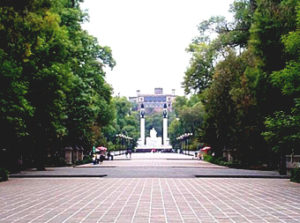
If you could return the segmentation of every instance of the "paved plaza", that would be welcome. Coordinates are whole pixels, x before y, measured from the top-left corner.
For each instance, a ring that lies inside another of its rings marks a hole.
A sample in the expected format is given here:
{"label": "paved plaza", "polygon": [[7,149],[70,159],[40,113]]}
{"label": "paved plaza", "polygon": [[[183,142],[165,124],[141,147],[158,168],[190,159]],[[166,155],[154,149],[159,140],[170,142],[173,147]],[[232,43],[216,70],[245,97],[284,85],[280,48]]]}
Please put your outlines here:
{"label": "paved plaza", "polygon": [[206,177],[256,177],[276,177],[276,178],[280,177],[277,171],[259,171],[253,170],[235,169],[216,165],[197,159],[194,157],[181,154],[171,153],[133,153],[131,160],[124,155],[118,156],[117,155],[113,161],[105,161],[102,163],[97,165],[89,164],[72,167],[46,168],[49,171],[24,171],[19,174],[13,174],[12,177],[45,177],[50,176],[62,177],[66,176],[79,177],[101,177],[105,176],[107,178],[194,178],[195,176]]}
{"label": "paved plaza", "polygon": [[[293,183],[286,179],[254,178],[211,178],[186,175],[191,177],[171,177],[166,173],[177,168],[187,171],[194,169],[200,171],[204,169],[212,172],[229,169],[217,166],[182,155],[149,154],[139,155],[135,154],[130,161],[121,156],[113,161],[107,161],[100,165],[86,165],[72,169],[74,173],[73,177],[44,177],[10,178],[9,181],[0,183],[0,222],[118,222],[122,223],[131,222],[208,222],[271,222],[300,222],[300,184]],[[104,177],[76,177],[76,171],[85,171],[94,173],[100,170],[119,169],[131,169],[146,169],[155,173],[161,168],[169,177],[114,177],[108,175]],[[57,168],[44,171],[59,174],[61,170],[68,172],[66,168],[61,169]],[[28,176],[36,171],[28,171],[21,174]]]}

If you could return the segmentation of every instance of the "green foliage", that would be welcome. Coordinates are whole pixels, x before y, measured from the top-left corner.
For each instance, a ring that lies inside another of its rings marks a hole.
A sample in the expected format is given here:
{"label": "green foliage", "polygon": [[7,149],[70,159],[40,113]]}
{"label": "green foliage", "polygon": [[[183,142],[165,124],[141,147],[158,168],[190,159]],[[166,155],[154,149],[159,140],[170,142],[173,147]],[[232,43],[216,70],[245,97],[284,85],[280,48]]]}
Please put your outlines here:
{"label": "green foliage", "polygon": [[192,56],[189,67],[185,73],[183,84],[182,84],[186,93],[188,94],[193,92],[198,93],[196,92],[201,92],[210,85],[213,71],[214,54],[214,50],[210,48],[211,47],[204,43],[200,43],[202,44],[191,44],[189,47],[188,52],[192,52]]}
{"label": "green foliage", "polygon": [[7,181],[8,179],[9,172],[5,169],[4,168],[0,168],[0,182],[3,181]]}
{"label": "green foliage", "polygon": [[183,96],[177,96],[173,106],[175,111],[176,116],[177,117],[170,121],[169,130],[169,135],[170,141],[173,147],[181,147],[180,142],[176,138],[185,133],[191,133],[194,135],[189,140],[189,147],[194,150],[198,148],[200,144],[197,138],[199,136],[203,123],[205,114],[203,105],[200,101],[200,98],[196,95],[192,95],[189,100]]}
{"label": "green foliage", "polygon": [[[230,10],[234,15],[234,22],[228,22],[224,17],[216,16],[204,21],[199,24],[198,29],[200,35],[194,39],[193,43],[189,47],[187,51],[193,54],[188,68],[185,73],[184,80],[182,84],[186,93],[201,93],[211,85],[214,72],[215,72],[215,64],[222,58],[226,57],[225,53],[228,46],[234,49],[240,48],[240,51],[246,47],[250,36],[250,28],[253,20],[253,16],[255,5],[254,1],[238,0],[233,3]],[[216,36],[213,40],[210,36]]]}
{"label": "green foliage", "polygon": [[268,116],[265,121],[266,130],[263,134],[266,140],[272,147],[274,151],[284,151],[285,154],[293,152],[299,153],[300,137],[299,130],[300,122],[300,101],[299,97],[300,89],[300,80],[299,76],[300,70],[300,56],[299,52],[300,42],[300,3],[298,3],[297,12],[297,19],[298,29],[282,37],[286,52],[288,53],[292,59],[287,62],[285,67],[282,70],[273,72],[271,76],[271,80],[273,84],[281,89],[282,94],[293,98],[294,102],[293,106],[287,108],[283,110],[276,111],[273,115]]}
{"label": "green foliage", "polygon": [[229,167],[234,168],[240,168],[242,167],[240,162],[234,161],[225,161],[224,158],[220,157],[217,157],[207,154],[204,155],[204,160],[211,163],[215,164]]}
{"label": "green foliage", "polygon": [[[275,1],[269,0],[254,1],[250,0],[235,0],[231,7],[234,18],[233,22],[227,22],[224,17],[213,17],[199,24],[199,34],[188,48],[192,55],[191,63],[186,72],[183,84],[186,93],[197,93],[205,112],[197,116],[203,118],[201,124],[197,123],[199,141],[211,145],[216,155],[216,159],[222,155],[224,149],[234,151],[233,158],[245,165],[264,162],[272,163],[275,156],[266,144],[267,141],[276,152],[280,148],[285,147],[285,152],[298,149],[298,121],[299,75],[299,26],[296,30],[296,21],[300,21],[299,16],[295,16],[299,10],[299,3],[294,0]],[[183,107],[188,103],[180,99],[181,106],[175,107],[177,116],[189,111]],[[193,116],[192,121],[197,119]],[[264,139],[260,133],[263,132]],[[174,126],[179,124],[174,122]]]}
{"label": "green foliage", "polygon": [[100,132],[102,128],[110,123],[113,118],[111,99],[112,88],[105,82],[104,65],[112,68],[115,64],[109,47],[99,45],[96,39],[80,28],[81,24],[86,18],[86,14],[81,11],[79,7],[80,0],[71,1],[67,0],[33,0],[20,3],[13,1],[5,1],[0,4],[0,105],[0,129],[5,134],[0,146],[7,148],[14,157],[18,157],[20,152],[17,148],[22,146],[22,155],[31,157],[34,153],[37,166],[42,167],[48,152],[52,154],[61,147],[68,145],[81,145],[85,147],[90,147],[98,136],[91,129],[97,125]]}
{"label": "green foliage", "polygon": [[295,103],[296,103],[296,107],[292,109],[292,111],[289,115],[282,111],[275,112],[273,116],[267,117],[265,123],[266,127],[266,131],[262,134],[267,142],[272,146],[273,150],[277,152],[281,149],[285,150],[285,154],[289,154],[294,151],[297,155],[300,151],[299,149],[300,143],[300,101],[298,98]]}
{"label": "green foliage", "polygon": [[106,111],[113,116],[112,122],[108,125],[103,128],[103,135],[106,139],[106,142],[102,141],[102,145],[106,145],[110,149],[115,149],[119,142],[118,142],[116,138],[116,134],[120,134],[121,133],[130,137],[134,140],[130,142],[132,147],[134,147],[139,137],[139,115],[137,111],[133,111],[133,105],[128,101],[126,97],[113,97],[112,100],[112,107],[110,111]]}
{"label": "green foliage", "polygon": [[48,157],[45,164],[48,166],[61,167],[62,167],[67,165],[65,159],[63,157],[56,155],[57,156],[51,156],[49,159]]}
{"label": "green foliage", "polygon": [[[249,81],[245,75],[245,71],[247,67],[247,62],[249,58],[247,51],[240,56],[236,56],[233,51],[229,51],[227,56],[224,61],[220,62],[217,66],[212,85],[207,91],[205,96],[204,103],[206,114],[203,136],[203,140],[214,148],[214,151],[217,156],[221,156],[223,149],[228,149],[233,148],[237,151],[235,155],[237,159],[247,162],[251,162],[256,159],[250,157],[258,150],[259,146],[255,143],[259,142],[259,133],[256,137],[258,131],[256,125],[255,100],[249,89]],[[261,155],[264,151],[260,151]]]}
{"label": "green foliage", "polygon": [[287,34],[290,30],[295,30],[296,26],[295,5],[296,7],[297,1],[295,0],[286,0],[282,1],[264,0],[258,0],[256,9],[251,29],[251,36],[250,43],[254,53],[259,57],[262,63],[257,65],[260,65],[263,71],[269,74],[273,71],[277,70],[282,69],[286,61],[286,56],[284,52],[284,47],[281,41],[282,36]]}
{"label": "green foliage", "polygon": [[92,156],[86,156],[82,159],[84,160],[79,160],[74,163],[77,165],[79,165],[91,163],[93,162]]}
{"label": "green foliage", "polygon": [[203,157],[204,160],[208,162],[212,162],[214,159],[214,157],[208,154],[205,154]]}
{"label": "green foliage", "polygon": [[173,108],[175,112],[176,116],[178,116],[180,111],[182,107],[186,105],[188,100],[185,96],[177,96],[173,104]]}
{"label": "green foliage", "polygon": [[290,180],[293,182],[295,182],[300,183],[300,168],[295,168],[291,170],[291,176]]}
{"label": "green foliage", "polygon": [[163,126],[162,121],[162,113],[154,113],[146,116],[145,130],[147,135],[145,136],[150,136],[150,130],[154,127],[157,132],[157,136],[162,136],[162,130]]}
{"label": "green foliage", "polygon": [[173,148],[178,147],[180,146],[178,141],[177,138],[179,136],[183,134],[184,132],[184,131],[179,120],[178,119],[174,119],[170,124],[168,130],[169,134],[170,142],[173,147]]}

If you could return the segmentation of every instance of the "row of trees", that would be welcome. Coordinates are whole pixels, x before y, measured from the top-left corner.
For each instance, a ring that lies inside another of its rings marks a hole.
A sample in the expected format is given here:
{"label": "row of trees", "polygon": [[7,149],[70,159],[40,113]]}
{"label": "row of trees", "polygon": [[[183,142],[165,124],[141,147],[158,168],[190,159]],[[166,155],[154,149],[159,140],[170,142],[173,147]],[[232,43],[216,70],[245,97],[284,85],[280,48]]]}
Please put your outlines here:
{"label": "row of trees", "polygon": [[81,28],[81,23],[87,19],[87,15],[80,10],[80,0],[25,0],[23,1],[0,1],[0,8],[0,126],[1,136],[0,147],[1,157],[6,160],[1,160],[1,165],[16,167],[16,160],[23,158],[23,162],[33,162],[38,168],[43,169],[45,158],[48,154],[55,155],[60,152],[58,148],[66,146],[81,146],[88,148],[95,144],[98,139],[103,135],[104,127],[109,125],[114,119],[113,105],[111,96],[112,90],[105,80],[105,73],[103,69],[106,66],[113,68],[115,64],[109,47],[99,45],[96,39]]}
{"label": "row of trees", "polygon": [[[174,133],[178,124],[184,131],[191,131],[195,133],[198,141],[211,145],[216,156],[222,156],[223,150],[231,150],[235,154],[235,159],[246,165],[261,162],[277,165],[278,158],[286,154],[294,152],[299,153],[300,144],[299,125],[300,115],[299,111],[300,75],[300,35],[299,31],[300,25],[300,3],[295,0],[235,0],[230,10],[233,14],[233,21],[229,22],[223,17],[213,17],[200,23],[198,27],[200,35],[193,40],[188,49],[192,56],[190,64],[185,74],[183,85],[186,93],[194,95],[188,100],[181,97],[175,104],[183,109],[177,112],[179,119],[173,122],[170,127]],[[184,127],[181,121],[185,117],[185,113],[196,116],[188,127]],[[210,36],[216,36],[213,40]]]}
{"label": "row of trees", "polygon": [[99,138],[98,143],[106,146],[110,149],[115,150],[113,149],[118,149],[120,142],[118,142],[117,134],[122,134],[128,136],[133,139],[128,143],[131,148],[135,147],[135,145],[139,137],[139,111],[133,111],[133,104],[125,97],[121,97],[117,96],[112,99],[112,103],[113,107],[110,112],[113,114],[113,120],[108,125],[103,128],[103,135]]}

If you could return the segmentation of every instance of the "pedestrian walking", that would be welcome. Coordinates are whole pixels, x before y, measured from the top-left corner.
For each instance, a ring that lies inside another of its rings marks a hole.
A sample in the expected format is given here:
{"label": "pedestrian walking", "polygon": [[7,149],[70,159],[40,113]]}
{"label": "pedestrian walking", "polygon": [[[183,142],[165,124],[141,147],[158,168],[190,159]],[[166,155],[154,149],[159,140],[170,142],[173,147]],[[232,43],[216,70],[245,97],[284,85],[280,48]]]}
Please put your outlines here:
{"label": "pedestrian walking", "polygon": [[129,148],[128,150],[127,148],[126,157],[127,159],[127,154],[129,154],[129,158],[131,159],[132,150]]}
{"label": "pedestrian walking", "polygon": [[97,154],[96,157],[96,163],[99,164],[100,158],[100,154]]}

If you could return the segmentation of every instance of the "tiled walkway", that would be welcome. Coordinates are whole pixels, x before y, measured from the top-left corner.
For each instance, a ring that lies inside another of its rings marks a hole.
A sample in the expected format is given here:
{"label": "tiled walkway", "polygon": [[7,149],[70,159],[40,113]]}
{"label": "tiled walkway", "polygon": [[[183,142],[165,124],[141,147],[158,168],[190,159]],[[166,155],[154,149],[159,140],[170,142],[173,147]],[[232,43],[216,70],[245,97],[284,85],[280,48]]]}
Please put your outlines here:
{"label": "tiled walkway", "polygon": [[84,178],[62,179],[13,179],[0,185],[1,204],[0,209],[0,222],[118,222],[122,223],[131,222],[248,222],[300,222],[300,184],[291,183],[287,180],[277,179],[191,179],[156,178],[152,179],[142,178],[127,178],[113,179],[109,178],[95,179]]}
{"label": "tiled walkway", "polygon": [[81,177],[85,176],[90,177],[106,176],[106,178],[189,178],[197,176],[233,176],[242,177],[246,176],[275,177],[281,177],[277,171],[261,171],[229,168],[212,164],[207,162],[196,159],[194,157],[181,154],[167,153],[133,153],[131,159],[125,157],[125,155],[118,156],[117,155],[113,161],[104,161],[103,163],[95,165],[91,164],[82,165],[75,168],[71,167],[47,168],[49,171],[24,171],[20,174],[14,174],[15,177],[26,177],[30,176],[35,177],[60,176],[74,176]]}
{"label": "tiled walkway", "polygon": [[[293,183],[286,179],[262,179],[230,178],[198,178],[189,178],[26,178],[22,179],[12,178],[8,181],[0,183],[0,222],[38,222],[42,223],[49,222],[118,222],[123,223],[132,222],[141,223],[146,222],[150,223],[169,222],[222,222],[271,222],[284,222],[288,223],[300,222],[300,184]],[[161,162],[167,162],[163,158]],[[133,160],[128,162],[137,163]],[[184,168],[189,172],[189,168]]]}

